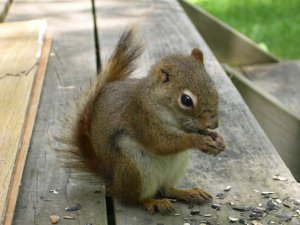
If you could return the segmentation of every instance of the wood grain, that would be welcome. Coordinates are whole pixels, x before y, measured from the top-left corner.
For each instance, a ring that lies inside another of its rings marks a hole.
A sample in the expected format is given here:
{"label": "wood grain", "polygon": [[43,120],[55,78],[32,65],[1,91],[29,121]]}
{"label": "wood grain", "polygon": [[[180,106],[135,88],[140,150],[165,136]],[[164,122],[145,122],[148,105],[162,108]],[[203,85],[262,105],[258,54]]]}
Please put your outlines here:
{"label": "wood grain", "polygon": [[[67,108],[67,102],[72,100],[75,93],[80,91],[80,87],[87,85],[92,77],[96,76],[96,68],[92,17],[91,10],[91,1],[86,0],[70,1],[63,1],[49,0],[45,1],[31,0],[14,0],[6,20],[11,21],[35,18],[46,18],[48,22],[48,31],[52,34],[53,42],[42,94],[25,167],[14,217],[13,224],[48,224],[50,215],[55,214],[61,217],[59,224],[76,224],[80,225],[90,223],[94,225],[107,224],[106,217],[106,209],[104,193],[104,188],[100,185],[89,184],[76,179],[72,171],[62,168],[55,153],[52,148],[58,145],[51,139],[51,133],[62,132],[59,128],[59,119]],[[66,212],[64,208],[75,205],[81,203],[82,209],[72,212]],[[63,215],[73,215],[75,220],[62,219]],[[50,193],[54,189],[58,189],[58,194]]]}
{"label": "wood grain", "polygon": [[44,43],[40,60],[34,83],[32,88],[32,92],[30,100],[30,104],[28,109],[27,116],[24,126],[22,137],[21,146],[15,164],[15,170],[12,179],[10,191],[8,196],[7,209],[3,221],[3,225],[8,225],[12,223],[13,216],[17,200],[20,185],[26,160],[27,152],[29,146],[30,140],[32,133],[37,111],[38,106],[45,74],[47,64],[51,46],[51,39],[50,34],[46,33]]}
{"label": "wood grain", "polygon": [[245,75],[249,79],[265,90],[267,92],[276,98],[289,110],[296,114],[300,115],[300,61],[282,61],[284,62],[270,64],[247,66],[241,68]]}
{"label": "wood grain", "polygon": [[[133,23],[138,23],[140,34],[146,43],[146,50],[139,64],[139,69],[135,72],[136,77],[146,76],[151,65],[162,57],[174,53],[189,54],[192,48],[199,47],[204,53],[205,64],[206,68],[218,87],[220,95],[220,107],[221,125],[220,130],[224,135],[227,146],[226,151],[217,157],[208,156],[196,150],[191,151],[190,165],[183,180],[179,183],[179,187],[202,187],[215,196],[219,193],[228,185],[232,185],[232,190],[226,194],[226,198],[222,200],[214,198],[214,203],[221,203],[223,208],[219,211],[215,211],[207,204],[192,208],[201,210],[202,214],[212,214],[211,218],[198,215],[194,216],[189,215],[191,211],[186,204],[174,203],[178,215],[162,216],[158,215],[152,216],[139,207],[128,207],[115,201],[116,224],[145,224],[150,225],[165,224],[181,225],[185,223],[199,224],[203,221],[208,221],[214,224],[231,224],[227,217],[230,216],[241,217],[240,212],[233,210],[227,202],[232,202],[236,204],[257,206],[259,202],[266,206],[268,199],[264,199],[261,194],[253,190],[277,192],[281,200],[288,196],[300,199],[300,191],[297,183],[285,165],[261,128],[256,121],[238,92],[217,61],[176,0],[143,1],[133,0],[129,1],[115,0],[108,1],[100,0],[97,3],[98,26],[100,38],[101,59],[105,60],[113,49],[120,34],[126,25]],[[279,221],[275,214],[271,213],[261,220],[264,225],[271,220]],[[291,215],[292,211],[281,204],[281,208],[278,213]],[[288,179],[287,181],[276,181],[272,178],[276,173]],[[299,224],[299,220],[296,216],[290,224]]]}
{"label": "wood grain", "polygon": [[32,89],[36,75],[41,52],[43,45],[44,34],[46,25],[45,21],[36,20],[36,21],[13,23],[7,23],[0,25],[0,52],[1,56],[0,63],[0,119],[0,172],[1,170],[0,179],[1,186],[0,197],[0,215],[1,221],[4,216],[15,171],[15,163],[20,151],[26,153],[28,148],[22,148],[22,142],[26,120],[32,94]]}
{"label": "wood grain", "polygon": [[[231,75],[231,78],[235,85],[238,89],[252,112],[284,161],[295,177],[299,182],[300,178],[300,167],[299,163],[300,155],[299,151],[300,147],[300,118],[299,113],[294,112],[290,106],[294,106],[297,108],[297,93],[294,91],[300,86],[297,86],[297,73],[295,72],[295,77],[294,81],[290,80],[293,76],[287,74],[288,72],[294,66],[289,66],[284,77],[277,73],[277,79],[270,79],[270,77],[261,77],[261,81],[257,80],[257,82],[250,80],[252,79],[256,80],[255,75],[251,76],[248,73],[249,79],[242,73],[228,66],[224,65],[226,72]],[[282,67],[280,65],[274,65],[274,69]],[[264,66],[259,66],[260,69],[268,69]],[[264,83],[265,79],[265,85],[259,85],[259,83]],[[282,62],[283,65],[290,64]],[[279,95],[281,91],[282,96]]]}

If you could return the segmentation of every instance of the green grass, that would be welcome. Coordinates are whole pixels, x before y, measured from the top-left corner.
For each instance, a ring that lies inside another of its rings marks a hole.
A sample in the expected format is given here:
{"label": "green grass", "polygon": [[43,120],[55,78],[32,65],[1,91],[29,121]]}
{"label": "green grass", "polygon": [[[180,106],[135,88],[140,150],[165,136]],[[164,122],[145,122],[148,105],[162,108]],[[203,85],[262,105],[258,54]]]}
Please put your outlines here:
{"label": "green grass", "polygon": [[190,2],[194,3],[219,18],[257,43],[263,48],[278,57],[284,59],[300,59],[300,0],[190,0]]}

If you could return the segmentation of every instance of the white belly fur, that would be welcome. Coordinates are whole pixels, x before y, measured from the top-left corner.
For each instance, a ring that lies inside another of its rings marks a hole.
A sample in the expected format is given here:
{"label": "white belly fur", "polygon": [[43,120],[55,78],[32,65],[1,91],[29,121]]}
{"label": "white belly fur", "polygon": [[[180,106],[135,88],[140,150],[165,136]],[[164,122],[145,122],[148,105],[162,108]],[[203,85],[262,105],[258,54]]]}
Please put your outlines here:
{"label": "white belly fur", "polygon": [[165,187],[172,187],[178,180],[178,179],[184,175],[189,156],[188,151],[184,151],[180,153],[176,154],[162,156],[149,153],[145,150],[143,150],[142,146],[137,143],[129,137],[122,138],[120,146],[122,146],[122,153],[127,154],[140,171],[142,189],[141,193],[140,200],[150,198],[154,196],[157,191]]}

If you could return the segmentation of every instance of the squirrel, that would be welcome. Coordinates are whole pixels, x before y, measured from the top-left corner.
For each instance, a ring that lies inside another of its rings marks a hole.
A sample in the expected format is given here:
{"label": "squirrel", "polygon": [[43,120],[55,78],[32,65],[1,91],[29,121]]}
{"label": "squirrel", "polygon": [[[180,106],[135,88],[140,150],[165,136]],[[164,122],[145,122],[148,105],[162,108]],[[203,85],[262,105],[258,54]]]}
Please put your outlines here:
{"label": "squirrel", "polygon": [[85,92],[79,94],[75,109],[65,119],[64,128],[70,128],[70,133],[55,138],[66,145],[67,149],[61,151],[67,167],[90,173],[100,180],[104,181],[107,193],[123,203],[140,205],[147,209],[150,214],[157,212],[164,214],[175,211],[170,200],[175,199],[192,204],[201,204],[211,199],[211,195],[199,188],[180,190],[174,187],[177,181],[184,173],[188,160],[188,149],[198,149],[204,153],[216,155],[225,149],[224,141],[221,135],[216,132],[210,131],[218,127],[218,94],[217,89],[204,68],[203,55],[200,49],[194,48],[190,55],[172,55],[164,58],[152,66],[147,77],[139,79],[128,78],[133,72],[136,66],[136,62],[143,52],[144,46],[141,40],[137,37],[135,28],[126,28],[119,40],[115,49],[97,78]]}

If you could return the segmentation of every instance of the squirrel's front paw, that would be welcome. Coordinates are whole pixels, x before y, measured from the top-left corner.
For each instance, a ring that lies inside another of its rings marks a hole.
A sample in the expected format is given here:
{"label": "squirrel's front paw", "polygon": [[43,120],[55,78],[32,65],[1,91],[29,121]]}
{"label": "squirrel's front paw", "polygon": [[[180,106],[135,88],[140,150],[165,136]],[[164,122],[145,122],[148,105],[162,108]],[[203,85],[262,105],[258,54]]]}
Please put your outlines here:
{"label": "squirrel's front paw", "polygon": [[208,154],[211,154],[216,155],[225,150],[225,145],[224,140],[222,136],[216,132],[209,132],[209,135],[208,135],[204,137],[205,141],[205,145],[201,148],[199,149],[202,151]]}
{"label": "squirrel's front paw", "polygon": [[158,212],[162,214],[166,214],[175,212],[175,211],[170,200],[168,199],[148,199],[141,202],[143,206],[147,209],[150,214],[155,214],[153,213]]}

